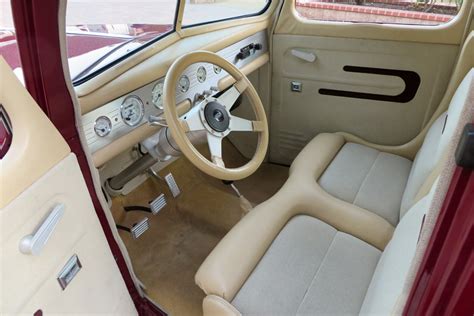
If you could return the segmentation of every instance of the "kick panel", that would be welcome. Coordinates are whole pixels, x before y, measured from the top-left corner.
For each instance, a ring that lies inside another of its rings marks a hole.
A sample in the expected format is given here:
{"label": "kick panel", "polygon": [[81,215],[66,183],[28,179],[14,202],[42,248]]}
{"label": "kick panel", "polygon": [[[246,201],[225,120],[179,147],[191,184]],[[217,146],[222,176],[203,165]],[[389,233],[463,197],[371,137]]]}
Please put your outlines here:
{"label": "kick panel", "polygon": [[[273,35],[273,74],[271,128],[270,159],[275,162],[288,164],[313,137],[322,132],[348,132],[375,143],[389,145],[399,145],[407,142],[417,135],[430,118],[445,92],[458,51],[458,46],[454,45],[324,37],[287,35]],[[315,58],[307,61],[296,57],[291,52],[296,50],[315,55]],[[292,91],[296,82],[300,85],[300,91]]]}

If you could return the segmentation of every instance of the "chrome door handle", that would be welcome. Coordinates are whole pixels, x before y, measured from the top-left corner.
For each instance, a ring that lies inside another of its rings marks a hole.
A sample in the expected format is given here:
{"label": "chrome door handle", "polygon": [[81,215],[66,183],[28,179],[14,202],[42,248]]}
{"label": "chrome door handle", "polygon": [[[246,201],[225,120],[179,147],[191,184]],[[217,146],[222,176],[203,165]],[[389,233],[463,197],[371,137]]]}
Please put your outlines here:
{"label": "chrome door handle", "polygon": [[293,49],[292,48],[291,53],[293,56],[310,63],[314,62],[316,60],[316,56],[314,53],[310,52],[303,51],[298,49]]}
{"label": "chrome door handle", "polygon": [[64,204],[57,204],[53,209],[48,216],[36,231],[32,234],[26,236],[22,238],[20,242],[19,249],[23,254],[32,255],[39,255],[49,239],[54,229],[57,225],[59,221],[62,217],[64,213],[65,208]]}

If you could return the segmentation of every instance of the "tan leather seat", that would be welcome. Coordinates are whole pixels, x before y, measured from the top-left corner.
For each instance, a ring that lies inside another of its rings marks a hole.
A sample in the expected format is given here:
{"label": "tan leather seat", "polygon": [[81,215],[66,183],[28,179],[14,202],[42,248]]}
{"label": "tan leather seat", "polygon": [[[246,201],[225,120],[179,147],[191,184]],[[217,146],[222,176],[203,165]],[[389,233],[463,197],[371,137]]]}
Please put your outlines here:
{"label": "tan leather seat", "polygon": [[[289,179],[277,194],[257,207],[240,221],[221,241],[204,262],[197,273],[195,280],[207,295],[203,303],[204,315],[267,315],[389,313],[402,289],[403,283],[415,250],[422,219],[433,197],[433,188],[428,195],[418,193],[425,182],[434,174],[465,108],[469,92],[474,86],[474,69],[471,69],[458,88],[447,112],[440,116],[431,127],[413,163],[397,156],[379,152],[346,141],[345,136],[340,134],[319,134],[298,156],[291,167]],[[354,154],[358,162],[350,161]]]}

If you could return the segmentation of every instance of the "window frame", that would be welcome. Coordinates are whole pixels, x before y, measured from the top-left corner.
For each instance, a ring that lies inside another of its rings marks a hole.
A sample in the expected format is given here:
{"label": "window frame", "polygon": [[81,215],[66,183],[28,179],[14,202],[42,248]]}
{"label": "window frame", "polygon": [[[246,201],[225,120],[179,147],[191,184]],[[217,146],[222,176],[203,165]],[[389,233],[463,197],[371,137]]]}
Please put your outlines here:
{"label": "window frame", "polygon": [[180,6],[181,0],[177,0],[173,22],[173,27],[171,30],[156,37],[143,44],[139,47],[121,56],[107,64],[101,67],[85,76],[79,78],[79,79],[72,81],[74,87],[78,86],[86,82],[102,73],[108,69],[118,64],[128,58],[148,47],[170,35],[176,33],[180,14]]}
{"label": "window frame", "polygon": [[73,86],[76,87],[85,83],[103,73],[112,67],[120,63],[150,46],[169,36],[169,35],[176,34],[182,30],[188,30],[197,27],[231,21],[234,20],[251,18],[265,14],[272,4],[272,0],[269,0],[263,9],[255,13],[238,16],[222,19],[183,26],[182,24],[186,2],[183,0],[177,0],[172,30],[162,34],[143,44],[139,47],[119,57],[111,62],[84,76],[76,80],[72,81]]}
{"label": "window frame", "polygon": [[259,11],[254,13],[245,14],[243,15],[226,18],[215,20],[186,25],[183,25],[182,22],[184,17],[184,13],[186,5],[185,2],[183,7],[181,19],[180,18],[181,23],[180,28],[183,29],[188,29],[194,27],[198,27],[216,23],[225,22],[240,19],[248,18],[258,16],[264,14],[270,7],[272,3],[272,0],[268,0],[267,4]]}

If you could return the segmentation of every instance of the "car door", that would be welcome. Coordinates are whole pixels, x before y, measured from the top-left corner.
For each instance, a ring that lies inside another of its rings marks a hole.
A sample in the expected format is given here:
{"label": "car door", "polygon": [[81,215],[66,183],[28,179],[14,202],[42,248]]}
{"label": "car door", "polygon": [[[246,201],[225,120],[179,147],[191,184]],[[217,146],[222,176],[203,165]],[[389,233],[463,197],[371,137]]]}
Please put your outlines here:
{"label": "car door", "polygon": [[[273,36],[273,77],[271,126],[272,134],[270,153],[272,161],[289,164],[303,146],[317,134],[323,132],[349,132],[371,142],[387,145],[401,145],[413,139],[427,123],[442,99],[471,19],[470,12],[472,1],[466,0],[455,17],[443,24],[438,23],[451,18],[441,14],[427,15],[423,12],[395,10],[388,7],[400,2],[385,0],[366,0],[365,5],[347,4],[352,1],[337,0],[333,1],[315,0],[309,1],[285,0]],[[418,22],[439,24],[435,25],[413,25]],[[447,7],[447,3],[434,5]]]}
{"label": "car door", "polygon": [[136,314],[135,308],[99,223],[76,157],[60,134],[17,79],[4,60],[0,56],[0,134],[1,138],[0,187],[0,289],[0,314],[62,314],[66,313],[85,314]]}

